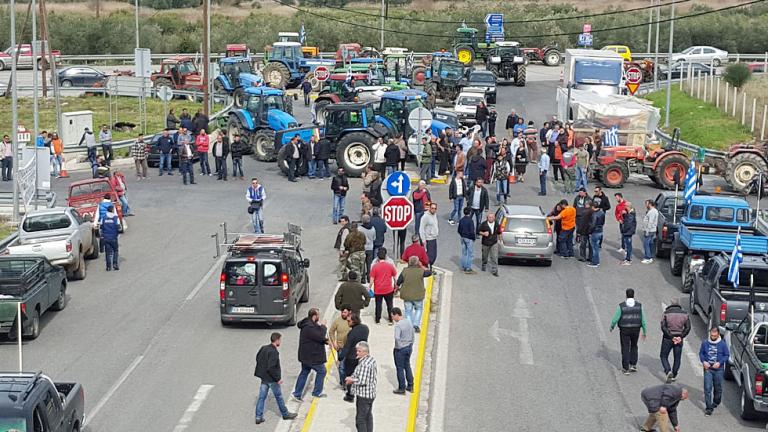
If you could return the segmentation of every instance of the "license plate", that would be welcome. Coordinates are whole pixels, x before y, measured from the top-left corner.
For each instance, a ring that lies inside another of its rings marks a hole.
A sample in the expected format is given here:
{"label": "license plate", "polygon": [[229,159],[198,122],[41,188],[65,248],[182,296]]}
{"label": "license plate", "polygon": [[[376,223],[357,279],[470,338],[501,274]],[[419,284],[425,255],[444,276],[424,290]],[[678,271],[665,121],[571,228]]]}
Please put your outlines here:
{"label": "license plate", "polygon": [[516,244],[521,245],[535,245],[537,240],[536,238],[522,237],[517,237],[516,240]]}
{"label": "license plate", "polygon": [[255,307],[232,307],[231,309],[231,313],[254,313],[255,311]]}

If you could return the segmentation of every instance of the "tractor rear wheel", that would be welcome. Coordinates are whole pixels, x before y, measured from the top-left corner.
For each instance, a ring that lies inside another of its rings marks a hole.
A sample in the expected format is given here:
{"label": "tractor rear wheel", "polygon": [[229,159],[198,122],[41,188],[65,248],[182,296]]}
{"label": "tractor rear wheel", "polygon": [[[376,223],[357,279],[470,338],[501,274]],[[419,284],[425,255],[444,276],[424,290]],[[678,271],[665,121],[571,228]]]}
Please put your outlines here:
{"label": "tractor rear wheel", "polygon": [[674,190],[675,186],[675,173],[677,173],[680,180],[684,179],[689,166],[689,161],[682,155],[675,154],[664,157],[662,154],[662,159],[657,163],[654,172],[655,182],[662,187],[668,190]]}
{"label": "tractor rear wheel", "polygon": [[426,81],[426,68],[423,66],[414,66],[412,72],[412,79],[413,85],[418,86],[423,86]]}
{"label": "tractor rear wheel", "polygon": [[768,172],[768,165],[764,159],[758,155],[753,153],[739,153],[729,159],[727,164],[726,173],[726,179],[729,185],[735,190],[741,192],[746,191],[758,171]]}
{"label": "tractor rear wheel", "polygon": [[517,66],[517,71],[515,83],[518,86],[525,86],[526,82],[527,74],[526,66],[525,64],[521,64]]}
{"label": "tractor rear wheel", "polygon": [[426,107],[431,110],[437,106],[437,91],[435,83],[430,82],[425,86],[424,90],[427,94],[426,103]]}
{"label": "tractor rear wheel", "polygon": [[290,79],[290,71],[284,64],[276,62],[270,62],[265,67],[262,74],[266,83],[273,87],[279,88],[281,89],[286,87]]}
{"label": "tractor rear wheel", "polygon": [[257,160],[265,162],[272,162],[276,160],[276,156],[274,153],[274,147],[275,133],[270,130],[261,130],[255,133],[253,140],[253,153]]}
{"label": "tractor rear wheel", "polygon": [[456,57],[459,61],[465,65],[469,65],[473,64],[476,58],[476,54],[473,48],[469,46],[461,46],[456,48]]}
{"label": "tractor rear wheel", "polygon": [[561,61],[561,55],[559,51],[553,49],[545,52],[543,58],[543,63],[547,66],[559,66]]}
{"label": "tractor rear wheel", "polygon": [[336,160],[338,167],[343,168],[348,176],[353,177],[359,177],[363,174],[364,168],[370,164],[372,160],[372,148],[377,139],[369,133],[361,132],[353,132],[343,136],[337,144],[337,151]]}
{"label": "tractor rear wheel", "polygon": [[604,185],[609,188],[622,188],[629,176],[628,168],[623,164],[614,162],[604,167],[601,174],[601,180]]}
{"label": "tractor rear wheel", "polygon": [[310,82],[311,86],[313,92],[319,92],[321,88],[321,84],[322,84],[315,76],[315,75],[314,71],[309,71],[305,76],[305,80],[309,82]]}
{"label": "tractor rear wheel", "polygon": [[154,82],[154,86],[157,90],[163,87],[167,87],[172,90],[174,89],[174,86],[171,80],[167,78],[157,78]]}
{"label": "tractor rear wheel", "polygon": [[[277,163],[279,168],[283,174],[287,176],[289,171],[289,165],[287,161],[288,157],[289,146],[283,145],[277,153]],[[296,166],[297,176],[307,172],[307,163],[304,158],[300,158]]]}

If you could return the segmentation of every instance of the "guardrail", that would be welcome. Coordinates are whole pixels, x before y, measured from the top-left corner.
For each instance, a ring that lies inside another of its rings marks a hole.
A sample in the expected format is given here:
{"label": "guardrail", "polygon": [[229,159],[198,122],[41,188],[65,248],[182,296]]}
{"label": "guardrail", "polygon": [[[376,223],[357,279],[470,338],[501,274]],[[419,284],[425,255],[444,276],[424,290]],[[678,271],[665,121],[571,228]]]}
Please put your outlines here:
{"label": "guardrail", "polygon": [[14,232],[4,239],[0,240],[0,252],[4,251],[9,247],[13,245],[17,242],[19,236],[18,231]]}
{"label": "guardrail", "polygon": [[[676,142],[676,146],[681,149],[695,153],[696,153],[703,147],[678,139]],[[657,128],[655,131],[655,135],[659,140],[661,142],[665,144],[672,144],[673,140],[671,136],[662,130]],[[707,157],[720,158],[724,158],[727,156],[727,152],[716,150],[708,149],[704,148],[706,158]]]}

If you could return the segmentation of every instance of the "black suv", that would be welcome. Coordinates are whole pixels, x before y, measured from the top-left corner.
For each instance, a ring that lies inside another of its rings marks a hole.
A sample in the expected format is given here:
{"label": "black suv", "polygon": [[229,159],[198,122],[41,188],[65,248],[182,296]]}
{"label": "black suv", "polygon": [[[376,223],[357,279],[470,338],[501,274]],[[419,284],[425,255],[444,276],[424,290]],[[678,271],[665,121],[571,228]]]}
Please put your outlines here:
{"label": "black suv", "polygon": [[300,227],[289,224],[289,232],[282,235],[256,234],[242,234],[237,236],[232,244],[228,244],[228,254],[220,275],[220,316],[223,325],[240,322],[258,322],[295,324],[297,320],[298,303],[309,301],[309,259],[302,258],[300,243]]}

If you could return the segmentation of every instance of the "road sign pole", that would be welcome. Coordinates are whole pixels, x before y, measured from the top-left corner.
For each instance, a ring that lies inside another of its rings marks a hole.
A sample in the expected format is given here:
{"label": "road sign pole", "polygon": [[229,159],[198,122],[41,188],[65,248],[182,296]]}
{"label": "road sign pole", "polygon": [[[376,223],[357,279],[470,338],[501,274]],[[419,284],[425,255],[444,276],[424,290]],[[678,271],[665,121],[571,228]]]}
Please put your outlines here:
{"label": "road sign pole", "polygon": [[421,110],[419,110],[418,115],[418,125],[419,123],[417,139],[419,153],[417,156],[418,165],[419,169],[419,177],[421,174],[422,156],[423,152],[422,137],[422,128],[421,123],[422,121]]}
{"label": "road sign pole", "polygon": [[[18,169],[20,161],[20,150],[17,131],[18,131],[18,96],[17,73],[17,67],[18,53],[14,52],[11,61],[11,77],[10,81],[12,96],[12,124],[13,156],[12,162],[13,180],[13,221],[18,223],[19,217],[19,194]],[[16,29],[15,16],[16,18],[15,0],[10,0],[10,34],[11,47],[18,51],[18,47],[16,43]]]}
{"label": "road sign pole", "polygon": [[670,30],[668,54],[668,62],[667,87],[666,104],[665,119],[665,123],[664,127],[667,128],[669,127],[669,122],[671,98],[671,83],[672,77],[671,62],[673,51],[674,30],[675,16],[675,0],[673,0],[671,6],[670,26]]}

